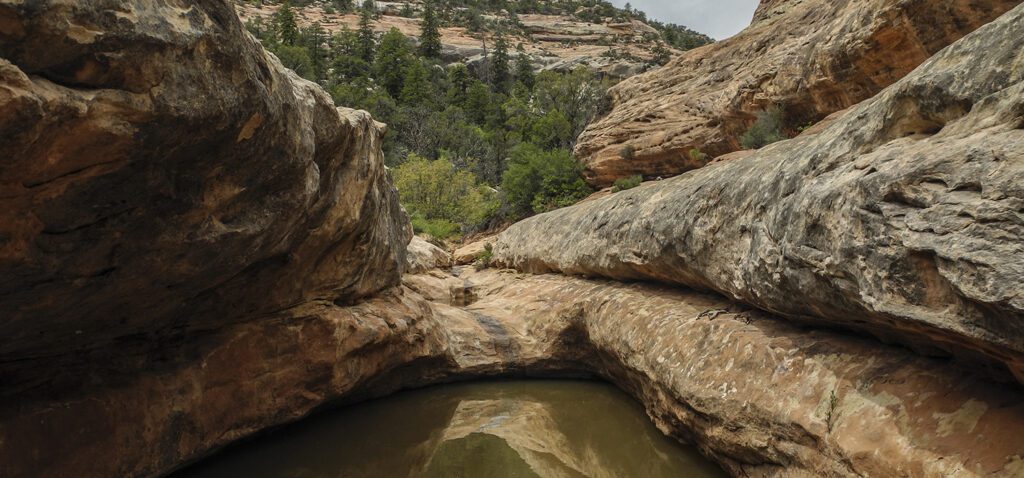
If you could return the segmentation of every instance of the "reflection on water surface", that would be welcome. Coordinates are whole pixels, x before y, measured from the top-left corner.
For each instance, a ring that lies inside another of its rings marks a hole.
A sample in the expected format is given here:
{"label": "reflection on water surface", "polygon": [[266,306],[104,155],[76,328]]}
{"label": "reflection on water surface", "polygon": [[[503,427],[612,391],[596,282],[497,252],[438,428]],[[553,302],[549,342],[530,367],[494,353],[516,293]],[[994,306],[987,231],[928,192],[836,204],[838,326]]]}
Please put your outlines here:
{"label": "reflection on water surface", "polygon": [[639,405],[608,384],[581,381],[537,380],[466,383],[422,389],[321,414],[257,440],[235,448],[177,474],[174,478],[241,477],[318,478],[464,477],[469,478],[547,477],[638,478],[679,477],[701,478],[726,476],[722,471],[694,451],[661,434],[648,419]]}

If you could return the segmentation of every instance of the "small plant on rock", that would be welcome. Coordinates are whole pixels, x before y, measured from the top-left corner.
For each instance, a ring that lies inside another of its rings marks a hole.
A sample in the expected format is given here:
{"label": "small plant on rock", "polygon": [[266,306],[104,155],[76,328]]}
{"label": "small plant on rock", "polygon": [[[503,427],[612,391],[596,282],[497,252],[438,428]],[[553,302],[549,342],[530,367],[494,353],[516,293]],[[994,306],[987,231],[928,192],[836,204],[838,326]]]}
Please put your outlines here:
{"label": "small plant on rock", "polygon": [[634,146],[630,145],[625,145],[620,149],[619,154],[621,158],[626,160],[630,160],[634,159],[636,150]]}
{"label": "small plant on rock", "polygon": [[780,108],[773,106],[764,111],[758,113],[755,121],[751,126],[740,138],[740,144],[747,149],[758,149],[772,143],[787,139],[783,132],[783,126],[784,122],[782,110]]}
{"label": "small plant on rock", "polygon": [[485,243],[484,250],[477,257],[475,263],[475,267],[477,271],[490,267],[491,263],[493,259],[493,248],[491,243]]}
{"label": "small plant on rock", "polygon": [[641,175],[636,175],[626,178],[621,178],[615,181],[613,185],[612,191],[613,193],[622,191],[634,188],[638,186],[642,183],[643,179]]}

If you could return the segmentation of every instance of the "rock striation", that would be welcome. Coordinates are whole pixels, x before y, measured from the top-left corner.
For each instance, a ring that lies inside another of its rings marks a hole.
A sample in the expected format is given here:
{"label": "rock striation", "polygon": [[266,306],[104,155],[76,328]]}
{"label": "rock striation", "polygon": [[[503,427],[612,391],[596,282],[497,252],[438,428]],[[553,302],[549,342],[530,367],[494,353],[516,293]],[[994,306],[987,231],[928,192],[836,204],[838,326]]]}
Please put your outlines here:
{"label": "rock striation", "polygon": [[[188,2],[84,2],[0,0],[0,301],[0,475],[7,477],[159,477],[238,440],[332,406],[371,398],[406,387],[488,376],[599,376],[639,399],[664,432],[696,445],[735,476],[809,476],[1016,477],[1024,473],[1024,444],[1017,438],[1024,420],[1024,396],[1018,387],[866,338],[806,328],[716,296],[659,286],[465,268],[440,272],[450,256],[412,237],[379,153],[383,127],[361,112],[336,108],[320,89],[287,71],[245,32],[227,0]],[[821,131],[676,178],[593,200],[521,223],[500,236],[494,251],[500,260],[521,268],[662,281],[713,289],[789,318],[862,329],[923,348],[952,351],[1020,370],[1024,109],[1024,7],[960,41],[879,97],[853,108]]]}
{"label": "rock striation", "polygon": [[504,231],[493,248],[496,262],[523,270],[651,280],[713,290],[771,312],[808,323],[856,329],[906,344],[926,353],[950,353],[1007,369],[1024,382],[1024,189],[1024,26],[1024,6],[1019,7],[939,53],[903,80],[844,114],[821,132],[783,142],[673,178],[527,219]]}
{"label": "rock striation", "polygon": [[680,55],[665,67],[626,80],[611,90],[613,106],[610,114],[590,125],[579,139],[575,152],[583,164],[588,182],[604,188],[619,178],[640,174],[648,178],[666,177],[704,166],[710,158],[741,149],[739,138],[760,112],[774,105],[781,106],[791,135],[800,127],[874,96],[884,88],[897,81],[942,48],[1019,4],[1019,0],[947,1],[912,1],[890,0],[850,1],[812,0],[775,0],[762,2],[751,25],[736,36]]}
{"label": "rock striation", "polygon": [[[341,307],[329,303],[307,304],[268,319],[222,328],[166,354],[165,362],[176,366],[89,390],[88,395],[22,404],[18,414],[0,421],[0,459],[6,476],[155,476],[260,430],[305,416],[326,404],[348,403],[407,387],[482,376],[553,376],[590,374],[608,380],[636,397],[663,431],[699,447],[734,476],[816,476],[1017,477],[1024,469],[1024,444],[1015,439],[1024,420],[1024,397],[1019,390],[998,386],[969,371],[869,340],[825,331],[808,331],[712,295],[648,285],[627,285],[554,275],[532,276],[489,270],[478,273],[466,268],[457,276],[439,272],[405,277],[405,285],[355,306]],[[466,305],[464,289],[472,289],[477,298]]]}
{"label": "rock striation", "polygon": [[336,108],[324,91],[287,70],[246,33],[229,3],[223,1],[183,2],[0,2],[0,198],[0,349],[0,395],[9,400],[91,387],[92,377],[76,366],[85,359],[107,364],[118,371],[154,367],[153,358],[209,331],[270,316],[308,302],[351,303],[398,283],[411,233],[379,152],[383,127],[364,112]]}

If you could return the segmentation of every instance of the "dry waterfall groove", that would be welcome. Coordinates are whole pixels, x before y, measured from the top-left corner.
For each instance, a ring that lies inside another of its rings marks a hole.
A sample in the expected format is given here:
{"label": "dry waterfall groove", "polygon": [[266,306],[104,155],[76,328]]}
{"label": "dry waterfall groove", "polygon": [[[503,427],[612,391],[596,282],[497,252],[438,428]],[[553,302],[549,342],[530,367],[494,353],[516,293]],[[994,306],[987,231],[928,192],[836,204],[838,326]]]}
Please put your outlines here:
{"label": "dry waterfall groove", "polygon": [[[515,270],[451,268],[452,257],[413,235],[382,160],[383,127],[364,112],[335,107],[324,90],[289,71],[245,32],[229,1],[163,2],[0,1],[0,321],[0,475],[7,477],[160,477],[240,440],[322,410],[416,386],[485,377],[593,376],[609,381],[636,398],[663,432],[696,446],[735,477],[876,476],[1020,478],[1024,473],[1024,390],[1010,377],[1024,378],[1024,191],[1024,5],[968,35],[819,131],[680,176],[525,220],[498,236],[494,260]],[[945,2],[956,28],[922,47],[927,55],[1008,9],[1009,2]],[[784,15],[786,0],[763,3],[758,22]],[[985,364],[999,382],[962,364]],[[927,10],[941,2],[907,2]]]}

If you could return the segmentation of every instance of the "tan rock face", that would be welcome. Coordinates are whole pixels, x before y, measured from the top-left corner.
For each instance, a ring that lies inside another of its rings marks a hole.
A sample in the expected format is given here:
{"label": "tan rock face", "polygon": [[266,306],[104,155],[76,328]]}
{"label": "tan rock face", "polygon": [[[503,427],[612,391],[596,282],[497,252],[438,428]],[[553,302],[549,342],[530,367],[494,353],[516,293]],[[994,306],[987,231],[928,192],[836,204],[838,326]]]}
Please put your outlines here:
{"label": "tan rock face", "polygon": [[415,235],[407,248],[406,255],[406,265],[405,272],[414,274],[427,272],[434,269],[448,267],[452,266],[452,255],[440,248]]}
{"label": "tan rock face", "polygon": [[587,181],[596,186],[609,186],[615,179],[640,174],[650,178],[673,175],[706,165],[706,159],[690,150],[698,150],[710,158],[740,149],[739,138],[760,112],[772,105],[781,105],[792,133],[798,128],[871,97],[915,68],[940,49],[1019,4],[1019,0],[900,1],[896,0],[843,1],[819,0],[776,0],[762,2],[752,25],[734,37],[683,54],[667,66],[629,79],[611,90],[614,106],[610,114],[592,124],[581,136],[575,152],[585,166]]}
{"label": "tan rock face", "polygon": [[[93,375],[95,384],[82,394],[4,404],[0,411],[0,458],[6,476],[153,476],[264,428],[294,420],[327,403],[344,403],[412,386],[467,377],[577,374],[590,373],[610,380],[640,400],[664,432],[693,443],[736,476],[892,476],[929,477],[1020,476],[1024,444],[1016,438],[1024,421],[1024,398],[1019,390],[1002,388],[940,360],[919,357],[901,348],[830,332],[811,332],[711,295],[640,285],[627,285],[557,276],[524,276],[508,272],[464,270],[459,278],[438,273],[406,277],[406,285],[356,306],[341,308],[329,303],[306,304],[263,320],[220,329],[166,353],[158,368],[145,375],[119,376],[85,361],[75,370]],[[471,305],[457,306],[454,294],[428,298],[412,289],[444,291],[451,283],[461,283],[480,295]]]}
{"label": "tan rock face", "polygon": [[552,271],[627,279],[646,279],[714,290],[769,311],[806,322],[857,329],[907,344],[923,352],[951,353],[1008,369],[1024,382],[1024,224],[1022,216],[1024,174],[1024,9],[1022,5],[943,51],[899,83],[847,112],[819,133],[771,145],[753,154],[522,221],[501,234],[494,248],[496,262],[530,271]]}
{"label": "tan rock face", "polygon": [[195,333],[265,316],[310,300],[348,303],[397,284],[410,232],[379,152],[383,127],[365,113],[336,108],[321,89],[286,70],[244,31],[228,2],[0,2],[0,198],[0,346],[4,396],[56,385],[83,386],[89,378],[65,371],[64,365],[88,357],[104,360],[99,350],[123,348],[127,354],[174,345]]}

